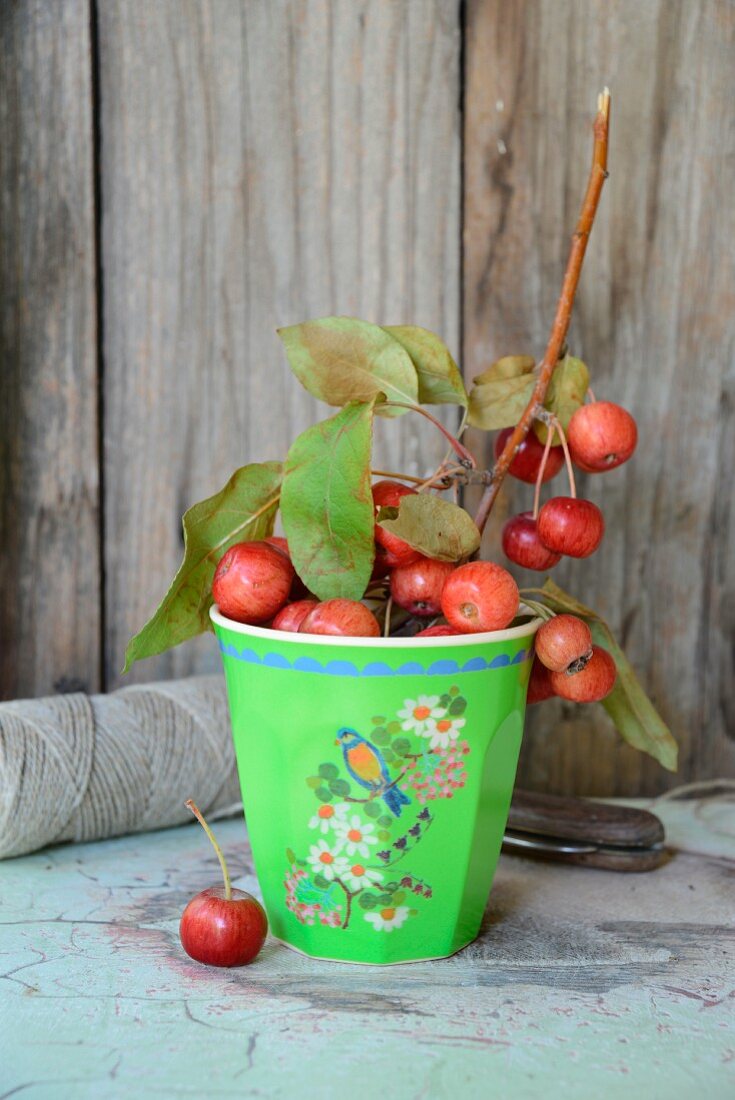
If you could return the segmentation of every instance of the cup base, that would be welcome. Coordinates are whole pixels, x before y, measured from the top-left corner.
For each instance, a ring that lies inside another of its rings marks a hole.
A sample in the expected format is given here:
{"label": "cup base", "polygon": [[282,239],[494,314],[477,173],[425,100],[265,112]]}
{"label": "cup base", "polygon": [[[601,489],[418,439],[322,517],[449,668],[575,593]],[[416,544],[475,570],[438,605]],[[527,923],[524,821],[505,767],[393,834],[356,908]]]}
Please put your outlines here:
{"label": "cup base", "polygon": [[343,965],[351,965],[377,967],[383,967],[405,965],[448,959],[456,955],[474,942],[477,936],[471,938],[452,951],[446,954],[386,962],[375,962],[364,960],[339,959],[328,956],[309,953],[297,947],[278,937],[271,934],[271,939],[275,942],[302,956],[316,961],[333,963]]}

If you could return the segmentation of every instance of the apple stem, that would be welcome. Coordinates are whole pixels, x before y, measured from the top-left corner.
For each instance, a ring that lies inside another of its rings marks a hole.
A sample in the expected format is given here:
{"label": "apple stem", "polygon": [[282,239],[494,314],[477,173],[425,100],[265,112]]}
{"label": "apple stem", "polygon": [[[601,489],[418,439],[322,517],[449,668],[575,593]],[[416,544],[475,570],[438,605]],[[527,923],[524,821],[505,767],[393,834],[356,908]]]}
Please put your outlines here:
{"label": "apple stem", "polygon": [[201,812],[193,801],[189,798],[184,805],[192,812],[202,826],[214,849],[219,861],[223,875],[225,894],[225,900],[230,901],[232,896],[232,889],[230,877],[224,855],[212,831]]}
{"label": "apple stem", "polygon": [[384,637],[390,637],[391,615],[393,603],[393,599],[391,595],[389,595],[386,604],[384,630]]}
{"label": "apple stem", "polygon": [[492,479],[482,496],[475,518],[476,525],[482,533],[490,513],[517,449],[527,435],[537,411],[543,404],[550,381],[565,342],[587,245],[607,174],[607,162],[610,104],[610,91],[606,88],[598,97],[597,112],[593,127],[594,139],[592,162],[586,191],[572,240],[561,291],[545,354],[541,363],[536,383],[526,408],[507,441],[494,467]]}
{"label": "apple stem", "polygon": [[564,454],[570,486],[570,494],[572,499],[576,499],[576,484],[570,452],[564,431],[558,418],[554,417],[553,422],[554,427],[559,435]]}
{"label": "apple stem", "polygon": [[553,440],[555,426],[547,425],[547,437],[542,458],[537,475],[535,486],[533,506],[533,519],[537,521],[539,508],[541,487],[544,473]]}
{"label": "apple stem", "polygon": [[596,398],[592,389],[588,385],[587,391],[587,395],[590,399],[591,403],[595,403],[596,402]]}
{"label": "apple stem", "polygon": [[450,444],[457,455],[463,467],[476,468],[477,463],[471,452],[435,417],[422,406],[407,402],[400,402],[388,400],[382,403],[381,408],[404,408],[419,413],[432,423],[442,434]]}

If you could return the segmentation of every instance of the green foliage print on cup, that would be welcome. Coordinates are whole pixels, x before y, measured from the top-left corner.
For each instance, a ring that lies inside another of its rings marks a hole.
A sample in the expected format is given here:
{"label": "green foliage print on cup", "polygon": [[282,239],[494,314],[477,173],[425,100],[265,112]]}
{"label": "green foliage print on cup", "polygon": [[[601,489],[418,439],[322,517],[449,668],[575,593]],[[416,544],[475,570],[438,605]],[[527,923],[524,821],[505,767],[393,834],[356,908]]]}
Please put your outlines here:
{"label": "green foliage print on cup", "polygon": [[467,702],[455,685],[444,694],[407,699],[393,720],[380,715],[371,719],[371,732],[366,736],[347,726],[338,731],[335,744],[342,750],[340,762],[324,761],[306,781],[315,798],[314,812],[308,823],[315,837],[304,858],[287,849],[289,868],[285,878],[286,906],[300,923],[346,929],[358,915],[377,931],[390,932],[421,912],[419,906],[432,898],[432,886],[414,875],[403,861],[422,840],[438,813],[427,804],[454,797],[467,782],[466,760],[471,750],[463,735]]}

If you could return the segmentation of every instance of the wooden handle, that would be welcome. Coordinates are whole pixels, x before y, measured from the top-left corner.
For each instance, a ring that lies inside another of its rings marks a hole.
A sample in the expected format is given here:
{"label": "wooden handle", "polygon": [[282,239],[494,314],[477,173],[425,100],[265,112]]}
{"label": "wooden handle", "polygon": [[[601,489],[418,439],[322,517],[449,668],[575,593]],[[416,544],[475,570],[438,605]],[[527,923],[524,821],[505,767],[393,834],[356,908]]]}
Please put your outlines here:
{"label": "wooden handle", "polygon": [[663,843],[665,838],[663,825],[655,815],[645,810],[603,803],[584,798],[559,796],[516,790],[511,804],[508,826],[511,830],[622,848],[649,848]]}

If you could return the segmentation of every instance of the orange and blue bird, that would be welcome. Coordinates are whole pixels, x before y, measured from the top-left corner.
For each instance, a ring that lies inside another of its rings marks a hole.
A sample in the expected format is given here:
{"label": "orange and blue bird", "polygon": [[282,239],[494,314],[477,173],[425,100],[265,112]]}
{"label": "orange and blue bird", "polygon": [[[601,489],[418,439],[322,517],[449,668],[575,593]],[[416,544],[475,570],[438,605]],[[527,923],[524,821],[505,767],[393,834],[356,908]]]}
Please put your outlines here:
{"label": "orange and blue bird", "polygon": [[403,805],[410,804],[410,800],[405,793],[396,786],[392,786],[386,763],[379,749],[352,728],[341,728],[337,735],[337,743],[341,745],[346,768],[351,777],[362,787],[382,798],[389,810],[398,818],[401,814]]}

